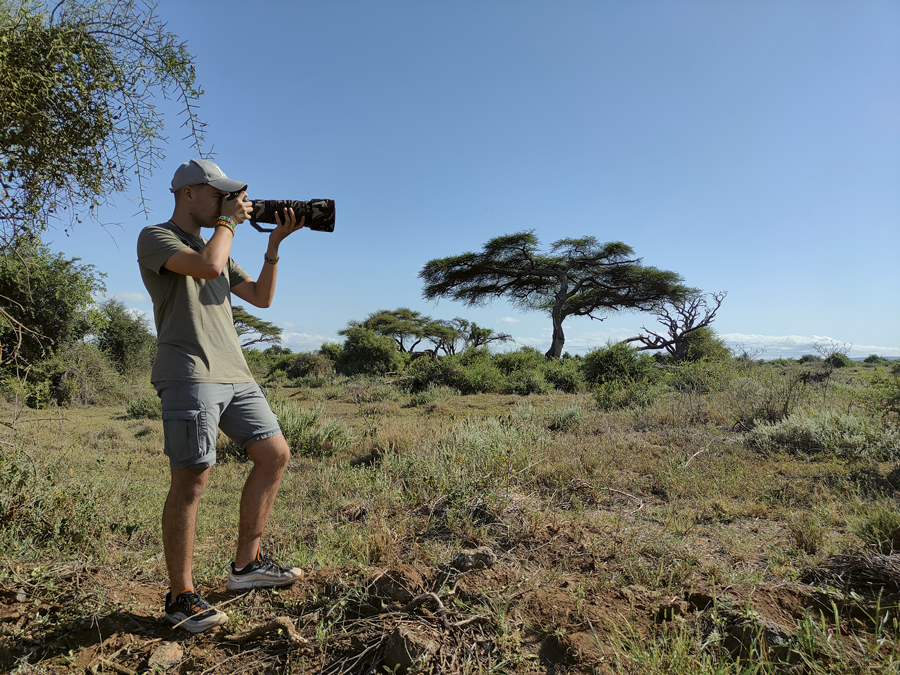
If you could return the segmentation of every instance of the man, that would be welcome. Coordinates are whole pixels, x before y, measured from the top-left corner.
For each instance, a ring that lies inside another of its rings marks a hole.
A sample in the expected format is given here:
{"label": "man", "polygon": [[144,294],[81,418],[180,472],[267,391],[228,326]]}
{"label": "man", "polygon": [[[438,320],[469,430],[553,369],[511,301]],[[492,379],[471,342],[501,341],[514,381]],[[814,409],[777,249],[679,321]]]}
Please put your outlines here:
{"label": "man", "polygon": [[[198,505],[216,458],[215,446],[218,428],[245,449],[254,464],[242,491],[236,554],[226,581],[227,589],[284,586],[303,576],[300,568],[282,567],[260,552],[260,540],[291,453],[276,418],[249,371],[233,326],[230,293],[259,308],[270,307],[274,295],[280,242],[305,225],[302,217],[298,223],[292,209],[286,209],[270,236],[259,279],[255,280],[229,257],[235,228],[251,215],[251,205],[245,199],[247,185],[228,178],[214,162],[193,159],[178,168],[170,185],[175,197],[174,213],[167,223],[145,228],[139,235],[137,249],[142,279],[153,301],[159,347],[150,376],[162,403],[166,455],[170,461],[171,482],[162,517],[163,542],[170,585],[165,604],[166,619],[194,633],[225,623],[228,617],[196,593],[192,577],[192,558]],[[200,236],[203,227],[213,232],[208,241]]]}

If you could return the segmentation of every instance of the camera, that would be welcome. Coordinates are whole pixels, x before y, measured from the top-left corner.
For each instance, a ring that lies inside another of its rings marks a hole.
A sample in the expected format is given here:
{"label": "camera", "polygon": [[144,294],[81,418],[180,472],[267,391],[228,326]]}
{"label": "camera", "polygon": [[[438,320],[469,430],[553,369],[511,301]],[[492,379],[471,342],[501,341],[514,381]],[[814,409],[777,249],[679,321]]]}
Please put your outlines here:
{"label": "camera", "polygon": [[259,227],[258,223],[276,224],[275,213],[279,214],[283,221],[285,208],[292,208],[298,221],[305,216],[304,226],[312,230],[324,232],[333,232],[335,223],[335,201],[330,199],[313,199],[308,201],[288,200],[268,200],[255,199],[249,200],[252,206],[252,212],[249,219],[251,225],[260,232],[271,232],[275,229]]}

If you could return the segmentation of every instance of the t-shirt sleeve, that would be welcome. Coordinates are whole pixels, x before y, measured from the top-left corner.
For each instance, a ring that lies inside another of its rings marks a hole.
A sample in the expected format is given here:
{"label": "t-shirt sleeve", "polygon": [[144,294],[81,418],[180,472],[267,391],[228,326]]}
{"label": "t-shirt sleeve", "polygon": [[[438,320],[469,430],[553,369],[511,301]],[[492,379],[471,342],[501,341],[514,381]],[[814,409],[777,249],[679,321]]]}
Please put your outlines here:
{"label": "t-shirt sleeve", "polygon": [[139,264],[159,274],[163,272],[163,266],[174,253],[187,247],[175,234],[166,228],[151,226],[143,229],[138,238],[137,246],[138,260]]}
{"label": "t-shirt sleeve", "polygon": [[238,284],[244,282],[252,277],[229,256],[228,265],[228,271],[229,283],[232,288]]}

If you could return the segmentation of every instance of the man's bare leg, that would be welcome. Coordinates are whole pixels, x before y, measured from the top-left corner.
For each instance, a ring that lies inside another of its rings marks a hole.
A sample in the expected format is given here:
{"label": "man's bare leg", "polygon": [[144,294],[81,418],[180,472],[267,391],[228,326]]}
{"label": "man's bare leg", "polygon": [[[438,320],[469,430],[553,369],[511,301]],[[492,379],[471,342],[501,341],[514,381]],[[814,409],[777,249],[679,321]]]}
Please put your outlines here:
{"label": "man's bare leg", "polygon": [[262,534],[271,511],[285,470],[290,458],[290,450],[282,433],[256,442],[246,448],[254,466],[244,486],[241,499],[239,528],[235,567],[240,569],[252,562],[259,551]]}
{"label": "man's bare leg", "polygon": [[211,467],[172,469],[170,489],[163,509],[162,522],[163,541],[172,599],[185,590],[194,588],[192,577],[192,560],[197,516],[200,498],[207,484]]}

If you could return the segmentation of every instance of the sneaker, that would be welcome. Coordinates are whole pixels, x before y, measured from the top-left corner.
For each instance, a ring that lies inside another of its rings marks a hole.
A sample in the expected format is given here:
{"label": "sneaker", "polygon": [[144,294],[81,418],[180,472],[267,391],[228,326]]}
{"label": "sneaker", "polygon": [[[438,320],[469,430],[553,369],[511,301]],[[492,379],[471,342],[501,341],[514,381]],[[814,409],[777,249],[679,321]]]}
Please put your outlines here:
{"label": "sneaker", "polygon": [[227,590],[237,590],[253,588],[268,588],[288,585],[302,577],[303,573],[302,569],[298,567],[281,567],[270,558],[258,552],[257,559],[239,571],[235,567],[232,562],[226,583]]}
{"label": "sneaker", "polygon": [[183,628],[193,633],[198,633],[227,622],[227,614],[213,607],[202,597],[191,589],[183,592],[176,597],[174,602],[170,602],[171,598],[171,591],[167,593],[165,601],[165,618],[177,627]]}

